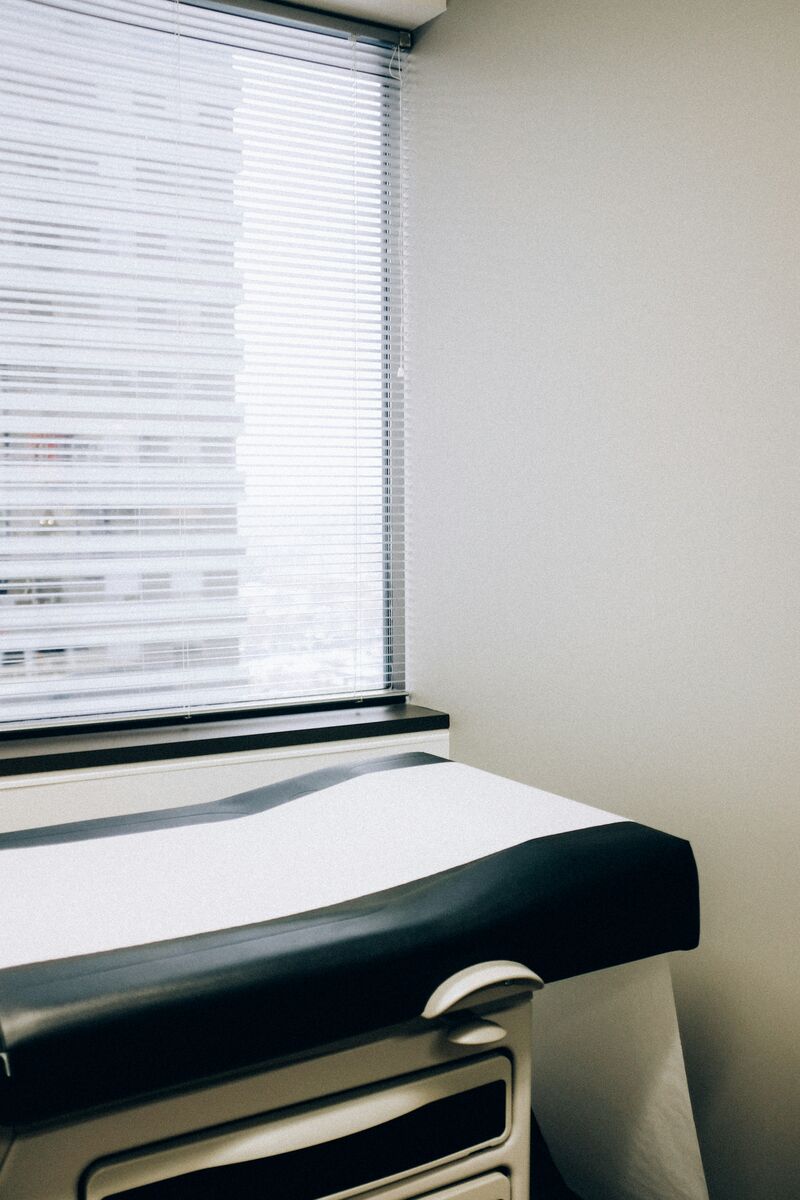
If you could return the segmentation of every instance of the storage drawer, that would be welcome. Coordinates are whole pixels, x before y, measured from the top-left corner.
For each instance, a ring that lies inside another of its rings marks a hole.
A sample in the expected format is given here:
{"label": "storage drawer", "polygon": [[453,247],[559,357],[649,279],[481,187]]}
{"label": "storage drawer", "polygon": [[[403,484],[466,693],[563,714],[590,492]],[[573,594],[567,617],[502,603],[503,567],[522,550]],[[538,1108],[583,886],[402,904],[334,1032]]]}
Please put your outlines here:
{"label": "storage drawer", "polygon": [[503,1054],[423,1073],[345,1094],[324,1102],[269,1114],[258,1120],[205,1130],[189,1137],[96,1163],[85,1175],[84,1200],[227,1200],[262,1200],[265,1195],[277,1195],[283,1200],[329,1200],[354,1194],[501,1143],[508,1135],[511,1109],[511,1063]]}

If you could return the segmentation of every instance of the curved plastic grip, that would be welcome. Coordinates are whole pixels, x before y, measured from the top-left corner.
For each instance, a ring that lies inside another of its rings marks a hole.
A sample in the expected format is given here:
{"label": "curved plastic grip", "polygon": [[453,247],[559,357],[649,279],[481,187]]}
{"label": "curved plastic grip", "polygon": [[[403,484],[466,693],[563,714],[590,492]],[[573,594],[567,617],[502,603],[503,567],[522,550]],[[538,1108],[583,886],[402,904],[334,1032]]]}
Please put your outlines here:
{"label": "curved plastic grip", "polygon": [[[511,993],[518,991],[535,991],[543,987],[543,980],[534,972],[520,963],[503,960],[495,960],[474,965],[455,973],[442,983],[431,995],[422,1013],[423,1018],[432,1020],[441,1017],[454,1010],[501,996],[507,987]],[[492,995],[482,995],[490,991]]]}

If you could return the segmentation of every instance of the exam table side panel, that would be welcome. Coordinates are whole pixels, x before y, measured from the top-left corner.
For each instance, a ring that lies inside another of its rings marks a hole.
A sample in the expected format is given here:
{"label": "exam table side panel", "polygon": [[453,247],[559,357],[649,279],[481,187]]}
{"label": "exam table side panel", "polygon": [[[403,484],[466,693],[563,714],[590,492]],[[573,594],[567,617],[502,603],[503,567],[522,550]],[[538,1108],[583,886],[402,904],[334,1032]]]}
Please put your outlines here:
{"label": "exam table side panel", "polygon": [[454,1184],[462,1183],[470,1200],[488,1200],[482,1181],[498,1172],[513,1185],[490,1200],[528,1200],[528,1159],[531,1078],[530,1067],[531,1007],[528,997],[488,1005],[490,1019],[501,1022],[506,1035],[486,1053],[448,1040],[446,1024],[421,1020],[381,1031],[375,1039],[357,1039],[351,1044],[325,1049],[323,1053],[188,1089],[73,1117],[63,1122],[34,1125],[19,1131],[0,1174],[0,1196],[21,1200],[85,1200],[91,1179],[101,1179],[106,1164],[142,1162],[146,1174],[149,1160],[176,1145],[197,1143],[199,1160],[205,1156],[205,1141],[265,1121],[348,1099],[353,1088],[404,1089],[418,1071],[435,1075],[464,1067],[468,1072],[502,1058],[509,1062],[511,1084],[506,1132],[492,1145],[432,1166],[425,1166],[374,1190],[371,1184],[354,1189],[353,1194],[368,1190],[371,1200],[400,1200],[433,1192],[436,1200],[450,1200],[438,1190],[454,1186],[453,1200],[463,1194]]}

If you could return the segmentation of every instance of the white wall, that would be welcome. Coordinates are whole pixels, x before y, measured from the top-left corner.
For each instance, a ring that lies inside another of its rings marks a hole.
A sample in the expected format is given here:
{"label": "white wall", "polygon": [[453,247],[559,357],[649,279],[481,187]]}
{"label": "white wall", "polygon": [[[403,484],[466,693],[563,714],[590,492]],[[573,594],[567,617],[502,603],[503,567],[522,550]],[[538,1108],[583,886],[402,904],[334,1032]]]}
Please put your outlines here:
{"label": "white wall", "polygon": [[412,147],[409,320],[411,413],[412,679],[416,700],[451,711],[453,757],[688,835],[696,849],[703,891],[703,947],[675,961],[679,1007],[701,1140],[714,1200],[794,1200],[800,1193],[800,964],[798,960],[800,720],[798,613],[799,282],[800,5],[790,0],[455,0],[418,38],[408,108]]}

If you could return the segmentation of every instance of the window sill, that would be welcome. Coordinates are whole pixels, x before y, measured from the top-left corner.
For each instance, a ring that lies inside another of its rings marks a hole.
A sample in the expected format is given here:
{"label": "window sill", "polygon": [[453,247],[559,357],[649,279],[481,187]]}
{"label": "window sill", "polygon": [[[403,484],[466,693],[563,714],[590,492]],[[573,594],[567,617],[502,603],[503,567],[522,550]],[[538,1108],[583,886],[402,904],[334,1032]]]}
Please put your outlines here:
{"label": "window sill", "polygon": [[188,727],[177,725],[103,733],[61,734],[57,736],[5,742],[0,748],[0,774],[5,776],[131,764],[253,750],[272,749],[346,740],[449,729],[449,714],[405,703],[359,705],[313,712],[221,720]]}

